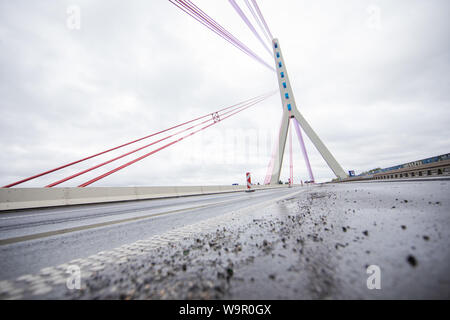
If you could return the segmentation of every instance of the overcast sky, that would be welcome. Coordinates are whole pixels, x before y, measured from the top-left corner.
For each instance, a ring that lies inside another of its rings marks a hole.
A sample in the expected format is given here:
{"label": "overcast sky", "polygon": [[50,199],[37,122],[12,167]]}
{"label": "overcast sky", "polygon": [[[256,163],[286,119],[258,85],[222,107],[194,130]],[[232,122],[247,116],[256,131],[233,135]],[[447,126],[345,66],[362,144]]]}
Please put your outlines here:
{"label": "overcast sky", "polygon": [[[94,153],[278,88],[275,75],[165,0],[38,1],[0,0],[0,184],[3,185]],[[274,36],[279,39],[299,109],[346,171],[360,172],[377,167],[385,167],[450,152],[450,25],[448,0],[345,0],[258,0],[260,7]],[[92,186],[244,184],[246,171],[251,171],[254,182],[263,182],[281,117],[281,96],[275,95],[266,101],[205,131],[100,181]],[[272,59],[226,0],[193,0],[196,4],[267,61],[273,63]],[[40,186],[111,158],[116,152],[22,185],[23,187]],[[334,175],[310,142],[305,139],[316,181],[329,181]],[[75,186],[139,156],[141,152],[61,185]],[[294,180],[309,179],[298,142],[294,138]],[[73,6],[80,9],[80,29],[69,28],[68,19],[74,16],[66,11]],[[286,182],[289,170],[286,160],[281,179]],[[244,0],[236,0],[246,13]]]}

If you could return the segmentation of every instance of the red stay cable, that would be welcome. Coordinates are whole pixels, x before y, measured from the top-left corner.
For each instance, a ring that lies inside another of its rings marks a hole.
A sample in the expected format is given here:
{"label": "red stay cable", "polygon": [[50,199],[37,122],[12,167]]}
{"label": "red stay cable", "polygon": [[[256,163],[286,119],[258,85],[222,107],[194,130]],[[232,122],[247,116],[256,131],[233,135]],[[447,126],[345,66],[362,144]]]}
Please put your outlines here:
{"label": "red stay cable", "polygon": [[[110,152],[124,147],[135,143],[149,138],[171,130],[182,126],[205,118],[211,116],[212,112],[208,114],[174,126],[169,128],[146,136],[112,148],[81,159],[66,164],[35,175],[29,177],[12,183],[4,186],[1,188],[9,188],[26,182],[37,178],[60,170],[82,162]],[[261,95],[244,101],[229,107],[224,108],[218,111],[219,112],[230,109],[237,106],[261,97],[265,95]]]}
{"label": "red stay cable", "polygon": [[[92,167],[84,170],[62,179],[52,183],[46,186],[47,188],[55,186],[70,180],[74,178],[96,169],[106,165],[127,156],[149,147],[177,135],[190,130],[196,127],[206,123],[215,120],[212,118],[201,122],[194,125],[172,134],[163,138],[131,151]],[[221,116],[228,114],[240,108],[246,107],[245,106],[250,103],[247,103],[243,105],[230,110],[225,112],[220,115]],[[266,98],[264,97],[254,100],[258,102]]]}
{"label": "red stay cable", "polygon": [[[110,175],[131,165],[160,151],[193,135],[214,125],[219,122],[214,122],[203,127],[184,136],[161,147],[146,154],[142,155],[142,156],[124,164],[99,176],[88,181],[78,186],[79,187],[85,187]],[[221,119],[222,121],[228,118],[249,108],[261,101],[256,102],[253,102],[249,105]],[[269,95],[260,101],[268,98],[269,97],[276,93],[274,92]]]}

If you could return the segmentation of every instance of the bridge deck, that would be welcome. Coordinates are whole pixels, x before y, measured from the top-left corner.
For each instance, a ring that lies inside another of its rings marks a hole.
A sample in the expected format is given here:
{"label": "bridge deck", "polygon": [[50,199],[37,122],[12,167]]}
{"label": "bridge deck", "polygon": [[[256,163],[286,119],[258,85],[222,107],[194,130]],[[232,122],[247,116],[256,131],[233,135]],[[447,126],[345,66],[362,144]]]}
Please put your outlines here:
{"label": "bridge deck", "polygon": [[[266,299],[289,298],[450,298],[448,266],[450,259],[449,181],[406,181],[392,182],[330,184],[298,188],[261,191],[256,192],[159,200],[109,205],[94,205],[60,213],[60,209],[34,210],[16,215],[0,215],[2,241],[48,230],[53,231],[80,225],[86,229],[27,240],[18,238],[12,243],[0,245],[1,255],[0,280],[0,298],[10,297],[95,298],[223,298]],[[65,285],[68,265],[79,265],[82,271],[82,290],[68,290]],[[366,269],[370,264],[381,267],[381,290],[368,290]],[[90,228],[94,223],[118,221],[114,224]],[[143,217],[135,221],[120,221],[135,217]],[[16,278],[26,272],[32,275]]]}

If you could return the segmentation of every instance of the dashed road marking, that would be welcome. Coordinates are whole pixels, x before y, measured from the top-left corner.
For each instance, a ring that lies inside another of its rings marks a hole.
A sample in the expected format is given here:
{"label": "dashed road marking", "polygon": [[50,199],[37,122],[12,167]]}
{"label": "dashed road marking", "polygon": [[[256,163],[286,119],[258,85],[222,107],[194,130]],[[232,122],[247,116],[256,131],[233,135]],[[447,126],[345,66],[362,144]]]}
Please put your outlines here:
{"label": "dashed road marking", "polygon": [[[216,217],[210,218],[197,223],[178,228],[161,235],[156,235],[144,240],[140,240],[128,245],[124,245],[108,251],[101,251],[86,258],[75,259],[63,264],[57,266],[44,268],[34,275],[29,274],[20,276],[14,280],[6,280],[0,281],[0,299],[11,299],[38,298],[47,295],[59,286],[64,286],[69,275],[67,272],[69,266],[74,265],[80,266],[82,277],[87,278],[96,272],[104,270],[108,264],[116,264],[126,263],[135,256],[138,256],[144,253],[168,244],[180,241],[191,235],[201,232],[215,231],[217,226],[229,223],[233,220],[249,211],[264,207],[305,191],[304,190],[289,193],[283,196],[260,203]],[[62,296],[56,296],[55,298],[65,298]]]}
{"label": "dashed road marking", "polygon": [[203,209],[223,205],[229,203],[235,202],[237,200],[233,199],[231,200],[221,201],[203,205],[185,208],[166,211],[158,213],[154,213],[142,216],[133,217],[124,219],[116,220],[93,224],[69,228],[51,231],[28,235],[4,239],[0,239],[0,246],[5,245],[44,238],[51,237],[51,236],[64,234],[91,229],[131,222],[147,219],[170,214],[191,211],[199,209]]}

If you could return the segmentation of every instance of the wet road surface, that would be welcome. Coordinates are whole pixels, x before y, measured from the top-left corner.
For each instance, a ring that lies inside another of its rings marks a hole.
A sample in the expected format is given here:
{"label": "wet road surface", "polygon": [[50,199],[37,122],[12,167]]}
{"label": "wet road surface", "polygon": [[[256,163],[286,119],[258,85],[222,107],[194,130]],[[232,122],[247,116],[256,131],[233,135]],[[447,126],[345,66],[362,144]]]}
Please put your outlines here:
{"label": "wet road surface", "polygon": [[223,194],[128,202],[27,210],[0,214],[0,280],[10,279],[25,274],[38,272],[42,268],[56,265],[78,258],[82,258],[101,251],[108,250],[188,225],[238,209],[280,196],[286,193],[287,188],[266,190],[252,193],[243,192]]}
{"label": "wet road surface", "polygon": [[[202,222],[171,228],[169,232],[136,243],[100,253],[18,279],[0,283],[0,298],[115,299],[373,299],[450,298],[450,277],[447,270],[450,262],[450,191],[450,181],[411,181],[411,182],[327,184],[306,188],[287,189],[284,196],[277,194],[256,206],[209,217]],[[81,289],[68,290],[66,269],[70,265],[79,265],[81,269]],[[367,286],[367,268],[373,264],[380,268],[380,289],[369,290]]]}

